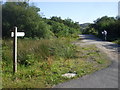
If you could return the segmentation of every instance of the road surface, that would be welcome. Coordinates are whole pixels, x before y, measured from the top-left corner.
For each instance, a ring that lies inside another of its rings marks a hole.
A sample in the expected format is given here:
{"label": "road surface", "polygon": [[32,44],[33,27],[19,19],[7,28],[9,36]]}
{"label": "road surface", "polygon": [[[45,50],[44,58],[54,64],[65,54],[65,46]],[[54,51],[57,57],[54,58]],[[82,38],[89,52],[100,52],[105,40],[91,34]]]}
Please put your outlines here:
{"label": "road surface", "polygon": [[104,69],[97,71],[92,74],[84,76],[80,78],[68,81],[69,82],[61,83],[53,87],[54,88],[118,88],[118,56],[119,54],[118,45],[111,42],[103,41],[97,38],[92,35],[78,35],[80,36],[82,40],[81,40],[77,42],[74,43],[77,45],[86,45],[95,44],[102,52],[106,53],[106,54],[110,59],[112,62],[112,64],[108,67]]}

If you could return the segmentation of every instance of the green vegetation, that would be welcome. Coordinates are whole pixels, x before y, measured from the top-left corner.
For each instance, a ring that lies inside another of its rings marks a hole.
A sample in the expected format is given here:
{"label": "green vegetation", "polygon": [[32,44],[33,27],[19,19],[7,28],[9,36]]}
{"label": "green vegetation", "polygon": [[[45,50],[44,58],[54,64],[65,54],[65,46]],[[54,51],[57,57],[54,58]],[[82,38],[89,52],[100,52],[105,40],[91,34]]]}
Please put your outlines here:
{"label": "green vegetation", "polygon": [[[72,58],[74,58],[76,50],[76,46],[70,44],[70,41],[77,37],[80,32],[80,27],[78,23],[71,20],[70,18],[63,20],[59,17],[54,16],[49,19],[45,18],[44,18],[39,14],[40,10],[40,9],[33,5],[29,5],[28,2],[7,2],[2,5],[2,30],[3,40],[4,38],[2,45],[2,66],[3,74],[2,72],[3,82],[3,87],[49,87],[62,81],[64,81],[64,77],[62,80],[61,74],[66,72],[68,69],[67,65],[65,63],[65,67],[62,67],[66,69],[61,71],[60,71],[58,65],[67,61]],[[13,76],[12,67],[12,61],[13,57],[12,56],[13,42],[10,38],[11,32],[14,28],[14,26],[18,26],[18,31],[24,31],[25,33],[25,37],[18,39],[18,72],[14,75]]]}
{"label": "green vegetation", "polygon": [[120,45],[120,39],[113,41],[113,43],[118,43],[116,44]]}
{"label": "green vegetation", "polygon": [[49,19],[45,18],[44,18],[37,12],[40,12],[40,8],[38,8],[32,5],[30,5],[26,2],[6,2],[6,3],[2,5],[2,23],[3,21],[2,26],[3,30],[2,32],[3,38],[10,38],[11,32],[14,28],[14,26],[16,26],[18,27],[18,31],[24,31],[25,33],[25,37],[32,38],[39,38],[37,39],[43,38],[47,39],[55,37],[76,37],[76,34],[77,36],[79,32],[80,34],[80,27],[79,23],[75,22],[68,18],[69,19],[62,20],[61,17],[58,17],[54,16]]}
{"label": "green vegetation", "polygon": [[[2,5],[2,31],[3,35],[2,46],[2,79],[2,83],[4,88],[48,88],[61,82],[63,82],[67,80],[74,79],[72,78],[68,78],[62,77],[62,74],[64,74],[68,72],[75,72],[78,74],[73,78],[77,78],[87,74],[89,74],[96,71],[101,69],[107,67],[110,63],[104,55],[94,46],[87,46],[81,47],[71,44],[73,40],[78,38],[78,34],[80,34],[80,26],[78,22],[75,22],[68,18],[64,20],[63,20],[59,17],[54,16],[49,19],[45,18],[38,14],[39,11],[40,13],[40,8],[38,8],[34,6],[28,4],[28,2],[7,2]],[[25,33],[25,37],[21,38],[18,39],[18,71],[17,73],[13,75],[12,63],[13,41],[10,37],[11,30],[13,30],[14,26],[18,26],[18,31],[23,31],[23,29]],[[95,30],[97,29],[93,29],[93,31]]]}
{"label": "green vegetation", "polygon": [[[106,30],[108,32],[107,36],[107,40],[110,41],[119,41],[120,39],[120,30],[117,28],[120,28],[120,18],[119,17],[113,18],[115,17],[109,17],[105,16],[100,18],[99,18],[95,21],[94,22],[94,23],[89,25],[86,29],[83,30],[83,33],[89,34],[93,34],[97,36],[98,36],[98,37],[103,39],[103,36],[101,32],[104,30]],[[119,42],[115,42],[118,43],[119,45]]]}
{"label": "green vegetation", "polygon": [[68,72],[76,72],[77,74],[77,76],[75,78],[80,77],[84,75],[89,74],[96,71],[97,70],[107,67],[110,63],[104,56],[94,45],[90,46],[79,47],[74,45],[70,44],[71,40],[70,39],[62,38],[58,38],[60,39],[55,39],[47,40],[49,39],[38,40],[28,39],[30,40],[19,39],[18,42],[18,72],[14,75],[13,76],[12,67],[12,40],[3,40],[3,50],[2,55],[3,53],[2,59],[3,57],[2,66],[2,73],[3,87],[6,88],[45,88],[52,87],[52,86],[64,81],[72,79],[74,78],[66,78],[61,76],[64,74]]}

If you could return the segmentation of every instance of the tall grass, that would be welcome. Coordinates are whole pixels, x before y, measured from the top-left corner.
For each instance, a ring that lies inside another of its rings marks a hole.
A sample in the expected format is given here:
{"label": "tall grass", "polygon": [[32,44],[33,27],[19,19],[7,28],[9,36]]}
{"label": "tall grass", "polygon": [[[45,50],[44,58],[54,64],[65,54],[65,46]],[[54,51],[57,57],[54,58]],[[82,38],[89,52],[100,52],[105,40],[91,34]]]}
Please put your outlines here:
{"label": "tall grass", "polygon": [[71,78],[62,77],[62,75],[68,72],[73,72],[75,71],[77,75],[74,78],[80,77],[87,74],[91,73],[104,67],[108,66],[109,62],[103,56],[92,44],[92,46],[82,47],[77,47],[73,45],[70,42],[72,41],[68,38],[58,38],[56,39],[50,39],[52,40],[44,39],[40,40],[26,39],[18,39],[18,71],[13,76],[12,61],[12,57],[13,41],[9,39],[10,40],[3,40],[2,61],[2,84],[4,88],[48,88],[52,87],[52,86],[70,79],[73,79]]}
{"label": "tall grass", "polygon": [[[52,74],[56,73],[56,70],[59,68],[55,68],[58,66],[54,66],[55,62],[59,62],[63,63],[65,61],[70,58],[74,57],[75,53],[76,49],[75,51],[76,46],[70,44],[71,39],[62,38],[60,39],[50,39],[52,40],[44,39],[39,40],[27,39],[18,39],[18,72],[14,75],[13,76],[12,70],[13,47],[13,39],[3,40],[2,47],[3,45],[2,56],[2,64],[3,86],[6,87],[27,87],[47,87],[43,85],[47,85],[51,81],[55,83],[61,82],[59,81],[62,79],[57,78],[61,74],[57,74],[57,76],[54,76]],[[35,86],[26,81],[29,80],[33,83],[36,83]],[[55,79],[55,81],[52,80]],[[36,82],[37,80],[38,84]],[[59,71],[62,72],[64,71]],[[38,86],[41,85],[43,86]],[[51,74],[52,76],[50,76]],[[19,82],[19,86],[18,84]],[[62,59],[62,62],[61,61]],[[41,81],[38,81],[39,80]],[[12,83],[9,83],[10,82]]]}
{"label": "tall grass", "polygon": [[[22,39],[18,39],[18,63],[23,65],[23,64],[27,66],[28,65],[30,65],[37,61],[38,62],[44,61],[45,60],[49,60],[50,57],[54,57],[54,59],[62,57],[63,58],[68,59],[74,57],[75,53],[75,48],[76,48],[75,46],[70,44],[70,41],[69,41],[65,39],[55,39],[49,40],[45,39],[41,40]],[[13,41],[11,40],[3,40],[3,61],[12,62],[12,57]]]}

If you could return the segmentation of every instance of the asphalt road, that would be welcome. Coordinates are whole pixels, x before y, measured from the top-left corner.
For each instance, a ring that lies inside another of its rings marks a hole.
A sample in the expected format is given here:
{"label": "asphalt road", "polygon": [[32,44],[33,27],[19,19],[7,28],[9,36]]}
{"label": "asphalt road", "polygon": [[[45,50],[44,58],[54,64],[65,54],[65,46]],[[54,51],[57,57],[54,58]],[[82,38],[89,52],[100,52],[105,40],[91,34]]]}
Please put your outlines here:
{"label": "asphalt road", "polygon": [[61,83],[53,87],[54,88],[118,88],[118,51],[119,53],[118,49],[118,45],[116,44],[110,43],[112,42],[103,41],[97,38],[92,35],[79,35],[82,39],[82,41],[78,41],[74,43],[77,45],[84,45],[95,44],[102,52],[106,53],[106,54],[110,59],[112,62],[112,64],[108,67],[104,69],[97,71],[95,73],[88,75],[82,77],[77,79],[71,80],[67,82],[63,83]]}

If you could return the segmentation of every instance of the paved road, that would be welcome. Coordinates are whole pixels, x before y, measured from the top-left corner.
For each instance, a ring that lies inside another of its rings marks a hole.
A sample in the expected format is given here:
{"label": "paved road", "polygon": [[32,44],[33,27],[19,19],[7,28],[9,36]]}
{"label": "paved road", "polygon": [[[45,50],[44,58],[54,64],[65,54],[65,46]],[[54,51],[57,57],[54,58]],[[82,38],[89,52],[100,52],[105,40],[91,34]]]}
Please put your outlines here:
{"label": "paved road", "polygon": [[118,51],[119,53],[118,49],[118,45],[114,44],[110,42],[102,41],[101,40],[97,38],[92,35],[80,35],[80,36],[82,39],[82,41],[79,41],[74,44],[81,45],[95,44],[101,51],[102,51],[107,54],[107,55],[110,59],[112,62],[112,63],[109,67],[102,70],[96,72],[92,74],[84,76],[80,78],[73,80],[71,80],[67,82],[59,84],[53,87],[54,88],[118,88]]}

